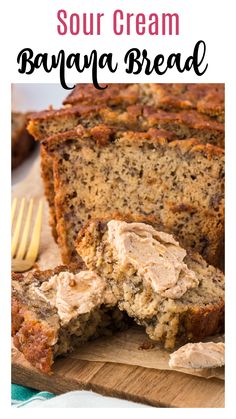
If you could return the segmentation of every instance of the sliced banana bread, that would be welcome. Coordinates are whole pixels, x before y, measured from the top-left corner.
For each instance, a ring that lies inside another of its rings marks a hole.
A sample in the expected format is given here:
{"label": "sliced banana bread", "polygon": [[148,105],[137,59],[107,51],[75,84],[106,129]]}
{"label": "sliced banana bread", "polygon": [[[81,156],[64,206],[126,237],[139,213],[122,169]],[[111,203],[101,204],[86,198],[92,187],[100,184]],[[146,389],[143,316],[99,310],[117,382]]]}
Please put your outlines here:
{"label": "sliced banana bread", "polygon": [[[146,131],[154,127],[160,130],[160,135],[171,141],[177,138],[181,139],[193,137],[199,138],[202,144],[210,143],[224,147],[224,125],[206,116],[200,114],[196,110],[200,111],[199,104],[204,103],[213,110],[211,114],[216,118],[222,108],[218,102],[222,105],[224,85],[218,84],[112,84],[108,89],[98,92],[91,84],[83,84],[76,87],[73,92],[65,102],[70,104],[64,109],[39,112],[31,115],[31,120],[28,126],[29,132],[38,140],[43,140],[49,136],[74,129],[79,125],[90,128],[100,124],[108,125],[120,130]],[[45,149],[41,153],[41,160],[42,176],[45,187],[45,193],[49,203],[50,211],[50,222],[55,239],[57,238],[56,229],[57,222],[54,201],[54,187],[53,162]],[[215,97],[215,101],[207,99],[211,96]],[[156,110],[162,108],[168,111]],[[173,110],[180,111],[174,113]]]}
{"label": "sliced banana bread", "polygon": [[139,324],[145,326],[148,336],[157,341],[163,341],[166,348],[173,348],[179,338],[181,341],[198,340],[223,330],[224,308],[224,276],[221,271],[206,263],[200,255],[188,252],[182,248],[173,236],[162,231],[154,229],[149,223],[129,222],[114,219],[109,221],[90,220],[79,233],[76,243],[76,249],[88,268],[107,279],[118,302],[118,307],[125,312]]}
{"label": "sliced banana bread", "polygon": [[88,340],[104,334],[110,334],[113,330],[122,328],[126,323],[122,320],[124,316],[115,306],[117,301],[111,291],[110,285],[96,274],[81,268],[58,267],[54,270],[42,271],[37,271],[30,273],[25,277],[21,274],[12,274],[12,332],[14,344],[24,355],[29,362],[44,373],[50,373],[54,361],[57,356],[66,354]]}
{"label": "sliced banana bread", "polygon": [[[146,131],[153,126],[159,129],[159,135],[171,141],[178,138],[182,139],[193,136],[199,138],[200,142],[204,144],[208,143],[217,144],[223,147],[224,143],[224,129],[223,125],[216,121],[212,121],[207,117],[201,115],[195,111],[184,111],[177,113],[161,111],[154,112],[153,108],[138,106],[140,105],[129,106],[126,110],[118,109],[113,109],[106,107],[102,108],[95,106],[78,106],[57,111],[53,110],[37,113],[32,115],[28,127],[29,132],[34,136],[36,140],[43,140],[48,136],[74,129],[80,124],[90,128],[102,123],[120,130],[129,129],[135,131]],[[52,227],[53,235],[56,239],[56,219],[53,199],[54,195],[53,161],[44,148],[41,153],[41,164],[42,176],[45,188],[45,193],[49,203],[50,211],[50,223]]]}
{"label": "sliced banana bread", "polygon": [[211,145],[202,145],[196,140],[182,140],[170,142],[160,137],[154,128],[145,133],[129,132],[114,132],[111,128],[101,125],[91,129],[80,126],[77,130],[53,136],[43,142],[45,149],[52,156],[54,163],[55,208],[56,212],[58,240],[64,264],[77,259],[77,254],[74,247],[74,241],[83,223],[90,218],[102,215],[109,215],[117,211],[122,214],[128,213],[154,217],[156,223],[163,225],[166,230],[176,234],[182,244],[199,252],[212,264],[219,265],[222,259],[224,231],[224,153],[222,149]]}
{"label": "sliced banana bread", "polygon": [[81,124],[85,127],[92,127],[101,124],[109,125],[118,128],[119,130],[126,129],[137,131],[144,131],[151,128],[162,129],[166,129],[171,133],[170,138],[181,139],[198,136],[204,144],[209,143],[224,147],[224,124],[212,119],[205,115],[201,114],[195,110],[183,110],[176,112],[170,112],[162,110],[157,110],[153,107],[149,106],[138,105],[128,106],[126,109],[118,108],[113,109],[107,106],[102,107],[93,105],[91,106],[79,105],[59,110],[54,110],[44,111],[32,114],[27,128],[37,141],[52,135],[74,129]]}

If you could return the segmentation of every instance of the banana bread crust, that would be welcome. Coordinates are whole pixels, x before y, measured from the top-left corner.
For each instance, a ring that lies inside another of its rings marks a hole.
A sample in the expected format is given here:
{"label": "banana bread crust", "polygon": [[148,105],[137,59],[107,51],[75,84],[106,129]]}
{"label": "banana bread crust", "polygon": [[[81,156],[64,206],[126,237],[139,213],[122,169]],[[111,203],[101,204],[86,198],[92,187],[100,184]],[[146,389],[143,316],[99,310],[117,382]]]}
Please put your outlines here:
{"label": "banana bread crust", "polygon": [[[60,325],[55,309],[47,307],[43,310],[36,304],[35,308],[32,302],[28,301],[26,295],[27,286],[33,282],[42,283],[53,275],[55,275],[68,269],[66,266],[59,266],[52,270],[47,270],[42,273],[41,271],[36,271],[25,277],[23,274],[12,273],[12,316],[11,314],[13,343],[18,350],[23,353],[25,357],[30,363],[43,372],[47,374],[51,373],[51,368],[54,360],[53,353],[53,348],[52,341],[56,338]],[[77,268],[71,267],[70,272],[77,272]],[[85,266],[82,263],[80,267]],[[47,321],[43,320],[47,317]]]}
{"label": "banana bread crust", "polygon": [[60,317],[59,309],[52,305],[46,301],[36,293],[32,286],[36,286],[36,289],[43,285],[48,284],[48,281],[56,275],[72,273],[76,275],[82,271],[87,272],[84,264],[75,264],[77,265],[64,266],[60,266],[52,270],[31,272],[25,276],[21,274],[12,273],[12,330],[13,342],[16,348],[21,351],[27,360],[34,366],[42,372],[48,374],[52,373],[52,366],[56,357],[67,353],[88,340],[104,334],[110,334],[112,331],[121,329],[126,326],[127,322],[123,320],[123,316],[116,307],[114,297],[107,302],[102,302],[87,311],[83,312],[76,317],[72,318],[68,323],[64,324]]}
{"label": "banana bread crust", "polygon": [[53,164],[53,160],[42,144],[40,147],[41,170],[41,177],[43,181],[44,188],[44,192],[49,205],[49,222],[54,240],[57,241],[56,220],[55,201],[54,203],[55,197],[54,185]]}
{"label": "banana bread crust", "polygon": [[224,84],[216,83],[166,83],[164,84],[144,84],[143,88],[150,99],[150,103],[161,109],[169,111],[188,110],[196,110],[201,113],[205,114],[221,122],[224,122]]}
{"label": "banana bread crust", "polygon": [[[51,374],[51,369],[53,362],[53,350],[50,341],[54,338],[55,329],[48,327],[33,315],[32,311],[18,301],[13,296],[12,305],[12,328],[13,342],[16,348],[22,352],[27,360],[38,369],[47,374]],[[27,317],[27,322],[23,321]]]}
{"label": "banana bread crust", "polygon": [[111,84],[106,90],[97,92],[92,84],[85,84],[77,85],[69,96],[64,101],[64,105],[74,105],[80,103],[86,104],[97,103],[114,107],[128,106],[134,104],[141,103],[146,104],[169,111],[188,110],[192,109],[198,111],[224,123],[224,84],[206,83],[171,83],[157,84],[147,83],[145,84]]}
{"label": "banana bread crust", "polygon": [[103,104],[107,104],[112,107],[121,105],[126,106],[134,104],[138,101],[137,100],[139,89],[139,84],[132,84],[120,83],[110,84],[108,89],[97,91],[92,84],[81,84],[76,86],[73,90],[63,102],[64,105],[74,105],[78,103],[88,104],[89,105],[92,103]]}

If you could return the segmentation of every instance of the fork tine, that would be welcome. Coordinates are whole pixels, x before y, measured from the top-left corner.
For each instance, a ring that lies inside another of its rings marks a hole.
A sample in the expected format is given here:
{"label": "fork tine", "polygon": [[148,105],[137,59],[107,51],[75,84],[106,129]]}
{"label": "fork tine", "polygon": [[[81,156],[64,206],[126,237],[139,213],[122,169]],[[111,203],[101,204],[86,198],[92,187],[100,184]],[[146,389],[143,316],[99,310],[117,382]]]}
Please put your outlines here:
{"label": "fork tine", "polygon": [[12,251],[12,257],[14,257],[16,250],[19,237],[22,221],[23,214],[24,212],[25,202],[25,198],[24,198],[21,200],[20,209],[17,220],[13,236],[11,249]]}
{"label": "fork tine", "polygon": [[17,198],[15,197],[12,203],[11,212],[11,225],[13,222],[15,213],[17,202]]}
{"label": "fork tine", "polygon": [[37,257],[39,249],[40,237],[42,221],[43,203],[44,202],[40,201],[38,209],[34,226],[31,240],[28,251],[26,255],[26,260],[28,260],[35,261]]}
{"label": "fork tine", "polygon": [[30,226],[30,224],[32,216],[33,203],[33,199],[31,198],[29,205],[27,216],[23,232],[19,247],[18,251],[16,255],[16,259],[23,259],[26,249],[27,242]]}

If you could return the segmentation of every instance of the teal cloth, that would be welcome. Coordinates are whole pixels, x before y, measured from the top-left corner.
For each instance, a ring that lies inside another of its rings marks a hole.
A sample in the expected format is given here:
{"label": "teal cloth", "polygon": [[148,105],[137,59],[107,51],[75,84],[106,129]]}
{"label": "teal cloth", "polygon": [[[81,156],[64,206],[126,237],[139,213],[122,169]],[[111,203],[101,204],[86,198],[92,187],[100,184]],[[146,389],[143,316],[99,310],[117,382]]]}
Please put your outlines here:
{"label": "teal cloth", "polygon": [[55,396],[54,395],[54,394],[47,392],[38,392],[37,390],[26,387],[21,386],[14,384],[12,384],[11,389],[11,398],[12,406],[15,407],[21,407],[25,406],[29,403],[30,403],[34,400],[40,400],[42,401],[47,400]]}
{"label": "teal cloth", "polygon": [[45,392],[38,392],[30,388],[23,387],[16,385],[12,385],[12,408],[56,408],[60,407],[67,408],[101,408],[108,407],[112,408],[117,407],[122,407],[129,408],[136,407],[138,408],[143,407],[147,408],[148,406],[110,397],[106,397],[90,391],[72,391],[56,396],[51,393]]}

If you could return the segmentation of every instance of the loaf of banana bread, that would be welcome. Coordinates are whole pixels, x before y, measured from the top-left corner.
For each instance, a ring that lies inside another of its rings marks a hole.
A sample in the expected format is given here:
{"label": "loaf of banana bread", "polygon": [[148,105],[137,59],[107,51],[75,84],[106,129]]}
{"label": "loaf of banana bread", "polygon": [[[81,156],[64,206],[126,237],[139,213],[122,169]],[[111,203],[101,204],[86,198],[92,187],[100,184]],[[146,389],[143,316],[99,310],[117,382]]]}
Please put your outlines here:
{"label": "loaf of banana bread", "polygon": [[12,332],[14,344],[24,355],[29,362],[44,373],[50,373],[55,358],[60,355],[64,355],[89,339],[102,335],[110,334],[113,330],[122,329],[127,323],[123,315],[116,306],[116,300],[108,283],[93,272],[87,271],[81,267],[72,268],[61,266],[52,270],[31,272],[25,276],[13,273],[12,278]]}
{"label": "loaf of banana bread", "polygon": [[79,233],[76,243],[76,249],[88,268],[105,278],[109,284],[121,310],[126,312],[139,324],[145,326],[147,333],[151,339],[164,342],[166,348],[173,348],[177,341],[200,340],[205,337],[222,331],[224,320],[224,276],[221,271],[206,263],[199,254],[188,252],[182,248],[173,236],[162,231],[154,229],[151,224],[136,222],[128,222],[118,219],[108,221],[100,220],[90,220]]}
{"label": "loaf of banana bread", "polygon": [[55,192],[55,206],[57,225],[58,242],[61,249],[63,262],[67,263],[78,258],[74,245],[74,241],[83,223],[92,217],[111,214],[117,211],[122,214],[128,213],[154,217],[156,223],[163,225],[166,231],[174,233],[184,246],[195,249],[210,263],[217,266],[221,264],[223,247],[224,229],[224,153],[222,149],[211,145],[202,145],[196,140],[179,140],[170,142],[160,137],[158,131],[152,129],[147,132],[118,132],[107,126],[101,125],[90,129],[79,126],[76,130],[52,136],[43,141],[44,147],[53,159],[53,169]]}

